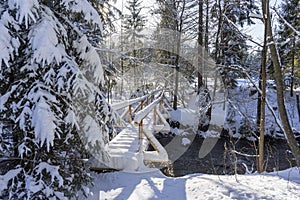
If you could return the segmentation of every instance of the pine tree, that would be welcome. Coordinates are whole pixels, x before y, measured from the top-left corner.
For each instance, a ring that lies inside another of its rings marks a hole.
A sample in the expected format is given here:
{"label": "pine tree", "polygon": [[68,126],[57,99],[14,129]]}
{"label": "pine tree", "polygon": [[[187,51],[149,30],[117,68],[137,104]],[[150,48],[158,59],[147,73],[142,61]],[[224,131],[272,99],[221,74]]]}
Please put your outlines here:
{"label": "pine tree", "polygon": [[[190,2],[189,0],[178,1],[172,0],[158,0],[159,8],[158,12],[161,16],[161,20],[159,26],[160,31],[167,29],[172,31],[165,31],[168,33],[163,37],[161,37],[159,42],[168,43],[168,49],[174,49],[175,56],[171,56],[171,52],[167,52],[162,56],[167,59],[169,64],[174,66],[174,80],[173,103],[173,109],[176,110],[177,108],[178,101],[179,73],[180,67],[179,59],[180,61],[179,52],[181,51],[182,39],[182,35],[185,29],[185,23],[187,19],[186,14],[188,6]],[[170,32],[173,31],[173,33]]]}
{"label": "pine tree", "polygon": [[[214,4],[211,11],[213,19],[215,19],[218,24],[218,28],[216,36],[215,49],[215,58],[216,62],[222,66],[228,66],[237,65],[241,66],[244,61],[246,57],[246,52],[248,48],[246,42],[247,38],[246,38],[240,33],[239,28],[244,26],[245,24],[250,25],[254,23],[250,17],[250,13],[258,12],[258,8],[253,0],[249,1],[238,0],[233,2],[228,0],[220,0]],[[225,68],[221,67],[220,71],[223,81],[226,86],[235,86],[235,82],[234,79],[237,75],[233,72]]]}
{"label": "pine tree", "polygon": [[125,7],[129,10],[130,14],[125,16],[123,27],[127,36],[127,39],[131,41],[138,41],[138,39],[142,37],[141,32],[144,29],[145,25],[145,16],[142,15],[141,12],[143,8],[141,5],[141,4],[140,0],[129,0],[127,6]]}
{"label": "pine tree", "polygon": [[299,25],[300,17],[300,2],[297,0],[288,1],[286,0],[281,4],[281,12],[279,13],[283,19],[279,18],[279,23],[280,23],[278,32],[279,36],[279,50],[281,62],[286,70],[289,80],[290,80],[291,96],[293,96],[293,89],[295,76],[295,71],[300,70],[300,66],[295,66],[300,60],[300,44],[297,40],[297,34],[288,26],[290,25],[296,30],[300,30],[300,23]]}
{"label": "pine tree", "polygon": [[[136,50],[137,46],[141,43],[140,39],[142,36],[141,31],[144,29],[145,25],[145,17],[141,14],[142,8],[140,0],[129,0],[127,6],[125,7],[129,10],[130,14],[125,16],[125,18],[124,23],[122,28],[124,29],[124,39],[127,40],[130,46],[131,51],[133,48],[132,54],[131,54],[135,59],[138,55],[138,50]],[[128,66],[134,67],[133,68],[134,78],[134,83],[135,87],[138,87],[137,74],[138,68],[137,70],[137,65],[135,61],[133,61],[133,64]],[[141,76],[141,74],[138,75]]]}
{"label": "pine tree", "polygon": [[109,105],[105,101],[100,89],[103,82],[103,70],[100,57],[94,46],[99,44],[102,25],[99,15],[89,2],[80,0],[48,1],[42,0],[6,1],[2,0],[0,6],[0,78],[1,84],[0,109],[1,145],[2,155],[7,157],[6,161],[14,164],[2,172],[0,191],[2,197],[10,199],[65,199],[78,196],[78,191],[85,193],[85,185],[91,181],[84,159],[92,155],[100,159],[107,159],[107,154],[103,149],[108,140],[112,119]]}

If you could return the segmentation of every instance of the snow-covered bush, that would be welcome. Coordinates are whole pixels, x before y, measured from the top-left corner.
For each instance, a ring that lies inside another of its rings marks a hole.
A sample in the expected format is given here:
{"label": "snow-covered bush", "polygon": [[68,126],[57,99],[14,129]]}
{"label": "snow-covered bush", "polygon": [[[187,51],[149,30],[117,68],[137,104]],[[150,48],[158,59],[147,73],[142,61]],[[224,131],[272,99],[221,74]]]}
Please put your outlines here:
{"label": "snow-covered bush", "polygon": [[[18,163],[0,175],[0,191],[1,197],[11,199],[66,199],[76,196],[79,191],[86,192],[84,185],[90,182],[91,178],[86,169],[84,158],[88,158],[90,154],[104,160],[107,156],[103,146],[108,142],[108,136],[112,120],[110,107],[105,101],[100,88],[103,83],[103,69],[101,65],[101,60],[93,45],[100,43],[102,26],[99,15],[87,0],[59,0],[55,1],[39,0],[0,0],[0,108],[1,146],[0,150],[4,150],[4,143],[9,143],[14,146],[6,160]],[[12,124],[11,128],[5,130],[6,138],[2,129],[8,124]],[[7,155],[6,151],[0,155]]]}
{"label": "snow-covered bush", "polygon": [[[238,84],[237,88],[227,90],[226,114],[224,128],[232,135],[236,133],[237,136],[247,137],[253,133],[257,134],[259,130],[257,126],[257,113],[258,91],[249,80],[243,79],[237,79]],[[270,110],[271,107],[276,117],[279,118],[279,114],[277,102],[276,91],[276,83],[272,80],[267,80],[266,97],[267,103],[265,117],[266,115],[265,124],[265,134],[277,138],[275,137],[283,138],[284,136],[281,129],[277,124],[273,114]],[[285,105],[289,118],[290,123],[295,133],[300,129],[300,125],[298,121],[296,105],[296,99],[289,96],[289,91],[285,91]],[[257,85],[259,84],[255,82]]]}
{"label": "snow-covered bush", "polygon": [[257,100],[257,92],[255,88],[248,80],[244,79],[237,79],[237,87],[229,89],[227,91],[226,114],[224,128],[228,131],[231,136],[235,134],[238,136],[248,137],[252,133],[256,131],[256,122]]}

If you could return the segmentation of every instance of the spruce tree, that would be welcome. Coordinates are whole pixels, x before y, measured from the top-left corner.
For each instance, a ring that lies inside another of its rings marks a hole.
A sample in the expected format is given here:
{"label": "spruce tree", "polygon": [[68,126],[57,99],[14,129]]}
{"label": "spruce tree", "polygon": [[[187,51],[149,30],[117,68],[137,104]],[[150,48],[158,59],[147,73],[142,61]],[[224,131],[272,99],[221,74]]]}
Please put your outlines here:
{"label": "spruce tree", "polygon": [[300,30],[300,23],[299,25],[300,17],[300,3],[298,0],[294,0],[290,1],[284,0],[281,5],[281,9],[280,14],[282,18],[279,18],[279,32],[278,30],[279,37],[278,42],[279,40],[279,50],[281,62],[284,68],[290,83],[289,85],[291,89],[291,96],[293,96],[293,89],[295,78],[295,74],[300,70],[300,66],[297,66],[300,60],[300,43],[297,38],[299,38],[295,32],[290,26],[291,26],[296,30]]}
{"label": "spruce tree", "polygon": [[[254,23],[250,17],[250,13],[258,13],[258,8],[254,0],[249,1],[239,0],[234,2],[227,0],[220,0],[214,4],[211,11],[213,19],[219,24],[216,36],[215,50],[215,56],[216,62],[222,66],[232,66],[236,65],[241,66],[246,59],[247,51],[248,47],[246,43],[247,38],[240,32],[239,28],[245,25],[250,25]],[[237,74],[231,70],[227,69],[223,67],[220,67],[220,72],[225,86],[233,87],[236,84],[234,80],[237,76]]]}
{"label": "spruce tree", "polygon": [[[141,44],[140,38],[142,37],[141,31],[144,29],[145,25],[145,18],[142,14],[141,12],[143,8],[140,0],[130,0],[127,2],[128,4],[126,7],[130,13],[129,15],[125,15],[125,19],[122,27],[124,30],[124,39],[128,42],[130,50],[132,50],[132,52],[128,53],[135,58],[139,57],[138,56],[138,50],[136,49],[139,44]],[[136,61],[134,61],[128,66],[133,67],[134,79],[134,85],[137,89],[138,85],[138,76],[140,76],[141,76],[141,73],[138,75],[137,70],[138,72],[138,67]],[[142,80],[139,81],[142,82]]]}
{"label": "spruce tree", "polygon": [[126,35],[128,40],[131,41],[138,41],[138,39],[142,37],[141,32],[144,29],[145,25],[145,16],[143,16],[141,12],[143,8],[141,5],[141,1],[139,0],[129,0],[127,3],[129,4],[125,7],[129,10],[130,14],[129,15],[125,15],[125,19],[124,22],[123,27],[125,31],[125,35]]}
{"label": "spruce tree", "polygon": [[100,89],[103,82],[103,69],[101,63],[101,59],[94,46],[99,44],[102,27],[99,14],[88,1],[75,0],[53,1],[40,0],[8,1],[2,0],[0,6],[0,80],[1,84],[0,105],[0,128],[2,157],[9,166],[1,172],[0,194],[3,199],[66,199],[77,196],[79,191],[87,195],[85,187],[92,180],[84,160],[92,155],[102,160],[108,157],[104,147],[107,142],[112,121],[110,107],[105,101]]}

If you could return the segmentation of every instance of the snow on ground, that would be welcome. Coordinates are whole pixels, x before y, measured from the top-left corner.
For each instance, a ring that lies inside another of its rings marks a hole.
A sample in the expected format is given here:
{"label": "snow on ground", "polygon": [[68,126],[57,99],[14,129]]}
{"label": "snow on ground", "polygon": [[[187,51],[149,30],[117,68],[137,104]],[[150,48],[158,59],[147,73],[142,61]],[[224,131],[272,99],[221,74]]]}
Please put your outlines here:
{"label": "snow on ground", "polygon": [[116,172],[110,173],[94,174],[95,180],[95,186],[90,189],[93,195],[88,198],[91,200],[99,199],[104,200],[137,200],[160,199],[166,200],[199,199],[281,199],[290,199],[288,200],[300,199],[300,178],[299,169],[295,168],[291,168],[280,172],[269,173],[262,175],[258,174],[222,176],[199,174],[193,174],[182,177],[173,178],[164,176],[158,169],[143,173],[136,173]]}
{"label": "snow on ground", "polygon": [[226,113],[225,114],[224,103],[225,99],[224,98],[224,93],[220,92],[218,92],[215,94],[214,101],[212,107],[211,119],[210,124],[212,125],[216,125],[220,127],[223,127],[224,125],[224,121]]}
{"label": "snow on ground", "polygon": [[[172,119],[180,122],[182,125],[187,126],[193,126],[198,125],[198,109],[197,104],[199,99],[197,97],[196,93],[194,93],[189,97],[189,101],[186,109],[181,107],[176,110],[176,111],[172,110],[170,113]],[[223,128],[225,115],[224,102],[224,93],[218,91],[215,95],[212,110],[212,114],[210,124],[216,125]]]}
{"label": "snow on ground", "polygon": [[[233,102],[236,109],[228,110],[227,116],[231,115],[233,123],[227,125],[237,127],[234,129],[239,130],[244,123],[243,124],[244,117],[240,115],[243,113],[250,120],[249,122],[252,126],[256,126],[257,104],[257,97],[258,93],[253,85],[249,80],[243,79],[237,79],[238,87],[229,91],[230,100]],[[300,127],[299,118],[297,111],[296,95],[300,93],[296,91],[295,92],[293,97],[290,97],[289,90],[285,90],[285,105],[289,119],[291,125],[294,130],[300,131]],[[273,80],[268,80],[267,83],[266,94],[267,92],[267,100],[271,107],[274,111],[278,119],[280,119],[277,102],[277,99],[275,83]],[[270,135],[279,136],[283,136],[280,132],[279,128],[276,124],[275,120],[268,107],[266,109],[266,134]],[[230,107],[227,103],[227,109]]]}
{"label": "snow on ground", "polygon": [[192,144],[191,143],[191,141],[187,138],[182,138],[182,145],[185,146]]}
{"label": "snow on ground", "polygon": [[195,110],[186,108],[179,108],[176,110],[172,110],[170,113],[171,118],[172,120],[180,122],[182,125],[187,126],[194,126],[198,123],[197,118],[198,120],[198,117]]}

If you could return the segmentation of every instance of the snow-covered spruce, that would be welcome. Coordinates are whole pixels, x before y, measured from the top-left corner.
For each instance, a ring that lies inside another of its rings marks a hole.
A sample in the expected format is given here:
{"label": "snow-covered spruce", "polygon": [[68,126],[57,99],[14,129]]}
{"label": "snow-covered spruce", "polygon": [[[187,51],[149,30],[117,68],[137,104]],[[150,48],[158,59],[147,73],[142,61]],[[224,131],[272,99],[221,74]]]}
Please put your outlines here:
{"label": "snow-covered spruce", "polygon": [[6,157],[6,162],[14,163],[0,170],[0,198],[17,199],[68,199],[77,195],[79,191],[86,191],[84,185],[92,179],[86,171],[83,158],[92,154],[104,159],[107,155],[103,149],[108,140],[108,135],[112,119],[110,113],[110,106],[105,102],[99,87],[103,82],[103,69],[101,65],[101,60],[93,45],[99,43],[102,26],[99,15],[87,0],[69,0],[53,1],[31,0],[0,0],[0,80],[1,84],[0,93],[0,157]]}

